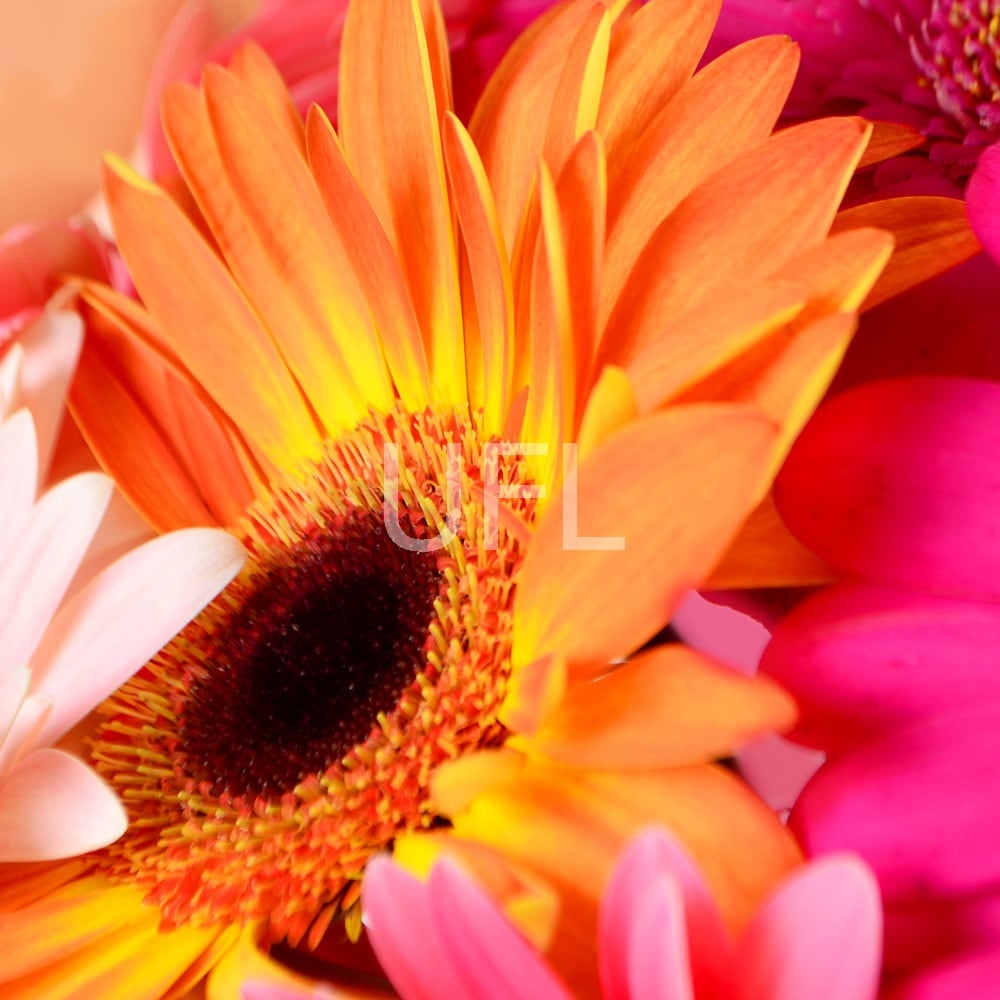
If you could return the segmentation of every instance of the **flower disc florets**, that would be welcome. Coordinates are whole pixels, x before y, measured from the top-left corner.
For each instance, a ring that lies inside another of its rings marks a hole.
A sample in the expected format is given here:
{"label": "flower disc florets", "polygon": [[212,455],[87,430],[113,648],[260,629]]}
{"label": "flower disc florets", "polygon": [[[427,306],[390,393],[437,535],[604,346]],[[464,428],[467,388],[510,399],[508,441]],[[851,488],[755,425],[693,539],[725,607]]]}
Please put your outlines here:
{"label": "flower disc florets", "polygon": [[[268,919],[272,937],[315,938],[339,912],[356,921],[359,881],[368,857],[404,830],[430,826],[437,820],[427,801],[429,777],[438,764],[505,738],[497,717],[509,669],[514,578],[523,551],[512,524],[529,525],[535,516],[530,491],[515,488],[527,478],[520,459],[481,442],[474,420],[398,412],[371,419],[346,439],[333,443],[305,476],[278,489],[251,509],[241,529],[251,559],[237,582],[109,701],[93,754],[101,772],[116,786],[130,810],[130,831],[106,856],[108,872],[143,886],[169,923]],[[506,521],[501,525],[493,499],[502,491]]]}

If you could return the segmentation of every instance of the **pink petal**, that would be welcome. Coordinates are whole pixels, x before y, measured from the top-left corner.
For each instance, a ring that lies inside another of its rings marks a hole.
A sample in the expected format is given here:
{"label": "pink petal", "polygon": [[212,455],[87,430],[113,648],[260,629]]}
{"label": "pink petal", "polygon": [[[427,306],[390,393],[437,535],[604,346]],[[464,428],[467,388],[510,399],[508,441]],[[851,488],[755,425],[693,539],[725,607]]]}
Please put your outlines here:
{"label": "pink petal", "polygon": [[38,487],[37,446],[34,424],[29,411],[23,410],[0,422],[0,469],[4,470],[0,478],[0,566],[5,566],[7,549],[22,537],[25,524],[32,510]]}
{"label": "pink petal", "polygon": [[887,994],[886,1000],[985,1000],[996,996],[997,986],[1000,981],[1000,949],[957,959],[921,973]]}
{"label": "pink petal", "polygon": [[766,628],[748,615],[727,605],[711,602],[693,590],[675,610],[670,623],[687,644],[709,657],[747,675],[755,674],[762,652],[770,638]]}
{"label": "pink petal", "polygon": [[980,156],[977,167],[970,180],[966,190],[966,207],[973,232],[985,249],[995,260],[1000,261],[1000,216],[997,209],[1000,204],[1000,143],[984,151]]}
{"label": "pink petal", "polygon": [[972,710],[894,733],[825,765],[805,790],[792,813],[791,824],[809,856],[839,850],[851,850],[861,855],[877,874],[886,901],[973,892],[1000,879],[1000,848],[995,831],[1000,818],[1000,800],[983,790],[994,788],[1000,763],[1000,746],[996,737],[1000,708],[990,706],[979,712]]}
{"label": "pink petal", "polygon": [[1000,450],[1000,385],[973,380],[918,377],[878,382],[837,396],[820,408],[795,445],[774,488],[779,511],[797,536],[820,556],[846,573],[933,591],[992,599],[1000,598],[1000,532],[995,531],[996,499],[1000,491],[1000,467],[994,458]]}
{"label": "pink petal", "polygon": [[472,882],[450,861],[442,859],[434,866],[427,889],[431,902],[434,921],[441,942],[464,985],[464,994],[477,1000],[507,1000],[514,996],[530,997],[534,1000],[570,1000],[570,994],[539,953],[510,923],[493,900]]}
{"label": "pink petal", "polygon": [[817,860],[787,879],[753,919],[738,946],[736,1000],[804,1000],[873,1000],[877,995],[880,972],[882,933],[881,904],[877,883],[869,870],[855,857],[844,855]]}
{"label": "pink petal", "polygon": [[0,747],[0,775],[5,774],[17,764],[36,744],[35,738],[52,708],[52,700],[49,696],[30,693],[22,701],[13,719],[5,741]]}
{"label": "pink petal", "polygon": [[[31,676],[30,672],[25,666],[0,664],[0,747],[2,747],[9,735],[16,716],[28,692]],[[0,778],[3,772],[0,767]]]}
{"label": "pink petal", "polygon": [[163,535],[130,552],[102,572],[59,611],[32,660],[36,691],[52,696],[54,708],[37,738],[42,742],[53,742],[125,681],[214,598],[241,568],[246,554],[236,538],[216,529],[193,528]]}
{"label": "pink petal", "polygon": [[792,807],[805,786],[825,760],[823,753],[796,745],[777,735],[769,734],[751,742],[738,751],[737,760],[739,772],[761,798],[774,810],[786,810]]}
{"label": "pink petal", "polygon": [[244,983],[240,990],[240,1000],[324,1000],[324,998],[333,998],[338,995],[322,988],[310,989],[257,981]]}
{"label": "pink petal", "polygon": [[7,552],[0,574],[0,648],[9,662],[29,662],[33,652],[61,601],[102,518],[111,494],[112,482],[99,473],[86,473],[63,482],[47,492],[36,505],[23,531]]}
{"label": "pink petal", "polygon": [[404,1000],[436,1000],[441,997],[475,1000],[464,988],[445,950],[433,918],[433,905],[428,887],[387,857],[377,856],[367,864],[363,886],[362,899],[369,939],[381,965]]}
{"label": "pink petal", "polygon": [[[658,996],[677,998],[695,995],[701,1000],[722,994],[732,947],[717,907],[702,876],[681,846],[662,830],[650,830],[635,837],[621,855],[604,896],[599,916],[600,973],[603,992],[609,998],[646,998],[655,994],[645,992],[653,987],[655,976],[660,975]],[[657,940],[666,957],[663,965],[656,966]],[[682,913],[675,910],[674,902],[683,903]],[[674,888],[681,893],[675,900]]]}
{"label": "pink petal", "polygon": [[0,785],[0,860],[7,862],[47,861],[82,854],[113,842],[125,831],[127,824],[126,814],[112,791],[86,764],[62,751],[45,749],[30,755],[5,777]]}
{"label": "pink petal", "polygon": [[830,751],[843,749],[884,732],[978,702],[981,698],[1000,699],[1000,671],[996,670],[996,651],[1000,646],[1000,606],[918,594],[903,590],[865,583],[846,583],[827,589],[797,606],[777,628],[760,667],[776,679],[798,700],[802,718],[793,735],[798,741]]}
{"label": "pink petal", "polygon": [[25,352],[20,379],[23,404],[31,411],[35,422],[38,443],[40,478],[45,481],[64,413],[66,394],[76,368],[83,339],[83,323],[75,313],[47,311],[22,334],[19,341]]}

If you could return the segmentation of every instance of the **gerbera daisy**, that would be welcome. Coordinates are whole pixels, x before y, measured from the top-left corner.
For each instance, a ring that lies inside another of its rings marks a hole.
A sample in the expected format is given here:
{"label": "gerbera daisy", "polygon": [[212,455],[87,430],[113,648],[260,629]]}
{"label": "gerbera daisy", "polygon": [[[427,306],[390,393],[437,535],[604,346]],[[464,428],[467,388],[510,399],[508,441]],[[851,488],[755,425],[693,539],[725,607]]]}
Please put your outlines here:
{"label": "gerbera daisy", "polygon": [[0,359],[0,669],[0,862],[37,862],[72,856],[109,844],[126,830],[126,815],[113,791],[79,758],[56,746],[98,703],[123,682],[230,581],[244,561],[244,552],[226,532],[188,528],[132,549],[104,530],[114,484],[101,473],[84,473],[57,483],[36,500],[37,483],[45,474],[64,405],[63,396],[81,345],[79,317],[53,311],[36,319]]}
{"label": "gerbera daisy", "polygon": [[797,443],[776,485],[776,499],[790,526],[848,579],[807,599],[779,625],[761,666],[795,693],[803,715],[792,738],[827,752],[829,759],[806,788],[792,812],[791,823],[809,854],[846,849],[862,854],[878,876],[886,906],[886,966],[902,997],[983,995],[1000,946],[1000,855],[992,832],[1000,804],[993,779],[998,762],[995,731],[1000,708],[995,655],[1000,637],[1000,553],[994,528],[998,479],[994,461],[1000,417],[1000,387],[993,383],[947,378],[914,378],[878,382],[843,395],[822,406]]}
{"label": "gerbera daisy", "polygon": [[989,0],[725,0],[714,45],[722,48],[753,36],[776,31],[786,32],[803,46],[803,70],[789,103],[789,113],[800,118],[851,111],[870,119],[907,125],[925,138],[923,149],[883,167],[883,182],[931,173],[964,184],[984,149],[1000,139],[1000,91],[998,5]]}
{"label": "gerbera daisy", "polygon": [[[837,204],[869,137],[865,123],[840,118],[770,134],[795,70],[796,51],[785,39],[760,39],[692,75],[714,20],[713,5],[565,3],[531,26],[492,78],[467,133],[453,115],[441,12],[431,3],[362,0],[349,7],[340,60],[339,133],[314,109],[303,126],[273,69],[254,48],[166,95],[166,133],[197,208],[189,212],[119,162],[109,168],[106,187],[119,246],[143,306],[94,283],[84,287],[91,336],[73,398],[89,442],[132,500],[155,525],[227,523],[251,553],[246,571],[218,602],[106,703],[93,758],[129,806],[130,828],[87,878],[3,919],[20,944],[0,968],[8,997],[64,982],[136,996],[178,995],[215,967],[208,990],[223,995],[261,941],[316,942],[337,917],[358,932],[360,887],[368,857],[410,831],[411,851],[458,850],[494,874],[491,887],[552,943],[551,952],[574,989],[592,989],[597,970],[587,949],[601,887],[622,839],[651,821],[671,827],[701,864],[729,922],[738,927],[797,857],[786,832],[728,771],[710,763],[755,734],[791,723],[788,699],[772,682],[737,677],[680,645],[647,645],[685,592],[705,578],[754,506],[841,357],[862,301],[890,253],[890,238],[866,227],[829,235]],[[79,907],[62,938],[36,935],[48,919]],[[565,901],[555,922],[542,912],[554,886]]]}
{"label": "gerbera daisy", "polygon": [[[609,1000],[647,1000],[651,997],[778,1000],[870,1000],[877,995],[881,944],[881,905],[875,878],[856,857],[832,856],[804,867],[784,881],[757,912],[738,941],[729,935],[702,876],[680,845],[660,830],[642,832],[623,850],[602,899],[600,917],[601,996]],[[403,1000],[426,1000],[437,996],[491,998],[522,996],[546,1000],[568,1000],[572,995],[558,976],[469,877],[446,860],[435,866],[426,882],[415,878],[387,857],[373,858],[363,894],[366,917],[374,947]],[[244,987],[243,1000],[305,1000],[306,993],[274,992],[251,982]]]}

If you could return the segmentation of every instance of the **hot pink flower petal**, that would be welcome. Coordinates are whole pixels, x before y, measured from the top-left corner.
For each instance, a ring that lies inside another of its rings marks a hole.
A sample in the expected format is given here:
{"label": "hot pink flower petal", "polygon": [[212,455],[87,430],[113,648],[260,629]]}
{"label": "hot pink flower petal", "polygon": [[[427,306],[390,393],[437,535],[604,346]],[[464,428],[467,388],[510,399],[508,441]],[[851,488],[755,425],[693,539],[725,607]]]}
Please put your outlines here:
{"label": "hot pink flower petal", "polygon": [[404,1000],[433,1000],[444,996],[458,1000],[471,999],[442,944],[434,921],[433,906],[426,885],[384,856],[376,856],[367,865],[363,884],[362,899],[369,939],[381,965]]}
{"label": "hot pink flower petal", "polygon": [[818,411],[794,447],[774,487],[778,508],[795,534],[823,558],[844,572],[921,589],[987,599],[1000,599],[1000,532],[996,531],[996,500],[1000,490],[1000,385],[972,380],[928,377],[890,380],[865,386],[832,399]]}
{"label": "hot pink flower petal", "polygon": [[996,737],[1000,708],[969,711],[903,730],[827,764],[806,788],[792,813],[791,824],[809,856],[848,849],[861,855],[875,871],[887,901],[973,892],[1000,879],[1000,853],[995,832],[1000,818],[1000,800],[983,790],[994,788],[1000,761],[1000,746]]}
{"label": "hot pink flower petal", "polygon": [[54,707],[37,738],[44,744],[58,739],[94,706],[120,686],[209,602],[235,576],[245,560],[245,551],[234,537],[213,529],[194,528],[163,535],[132,551],[108,567],[58,612],[32,659],[35,692],[51,696]]}
{"label": "hot pink flower petal", "polygon": [[887,994],[886,1000],[985,1000],[997,996],[997,988],[1000,983],[1000,949],[988,952],[960,958],[924,971]]}
{"label": "hot pink flower petal", "polygon": [[59,604],[104,514],[112,489],[111,481],[99,474],[89,472],[65,481],[47,492],[36,505],[23,532],[9,552],[0,573],[0,645],[4,658],[11,662],[28,662]]}
{"label": "hot pink flower petal", "polygon": [[[644,990],[653,986],[649,978],[659,968],[661,996],[680,997],[692,994],[702,1000],[721,994],[733,948],[717,907],[700,872],[678,843],[661,831],[652,830],[637,836],[623,852],[602,901],[599,927],[601,984],[607,998],[636,998],[652,996]],[[681,913],[674,910],[674,887],[680,891]],[[661,961],[654,953],[658,934],[664,956]],[[636,992],[641,977],[643,990]]]}
{"label": "hot pink flower petal", "polygon": [[881,953],[881,904],[877,883],[869,870],[856,857],[834,856],[815,861],[788,879],[755,916],[738,945],[735,997],[739,1000],[804,1000],[868,1000],[877,996]]}
{"label": "hot pink flower petal", "polygon": [[966,191],[966,205],[970,223],[975,234],[985,249],[995,260],[1000,261],[1000,168],[1000,144],[996,144],[987,149],[980,157],[977,168],[971,178]]}
{"label": "hot pink flower petal", "polygon": [[891,903],[885,907],[885,929],[886,947],[882,962],[887,973],[909,969],[974,950],[1000,948],[1000,895],[988,889],[981,894],[963,897]]}
{"label": "hot pink flower petal", "polygon": [[792,736],[803,743],[829,751],[844,750],[862,740],[989,698],[1000,702],[1000,671],[995,670],[1000,642],[1000,607],[994,604],[937,597],[869,583],[847,583],[828,588],[796,607],[775,631],[760,668],[778,680],[795,698],[801,708],[801,721]]}
{"label": "hot pink flower petal", "polygon": [[110,788],[83,762],[59,750],[43,749],[28,756],[0,781],[0,860],[7,862],[47,861],[88,852],[112,842],[125,831],[127,824],[125,812]]}
{"label": "hot pink flower petal", "polygon": [[426,888],[439,937],[464,986],[463,995],[478,1000],[507,1000],[514,996],[530,997],[534,1000],[570,1000],[570,994],[536,950],[511,924],[491,899],[446,858],[435,864]]}

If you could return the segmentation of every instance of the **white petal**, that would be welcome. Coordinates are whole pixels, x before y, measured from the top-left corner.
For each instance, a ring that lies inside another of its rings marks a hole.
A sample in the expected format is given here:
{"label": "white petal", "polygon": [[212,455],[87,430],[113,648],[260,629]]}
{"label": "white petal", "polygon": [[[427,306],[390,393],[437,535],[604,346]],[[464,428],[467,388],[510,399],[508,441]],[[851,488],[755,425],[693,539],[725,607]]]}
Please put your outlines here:
{"label": "white petal", "polygon": [[45,749],[29,755],[0,784],[0,862],[45,861],[74,856],[105,846],[118,838],[126,830],[127,822],[125,811],[110,788],[83,762],[59,750]]}
{"label": "white petal", "polygon": [[111,494],[112,482],[102,474],[86,473],[65,481],[47,492],[35,506],[21,536],[13,540],[0,569],[0,648],[8,662],[32,663],[32,654],[63,597],[102,518]]}
{"label": "white petal", "polygon": [[129,553],[106,569],[58,613],[31,663],[37,692],[51,695],[55,706],[38,737],[41,742],[53,743],[105,697],[112,693],[210,602],[241,568],[246,552],[237,540],[219,529],[194,528],[162,535]]}

